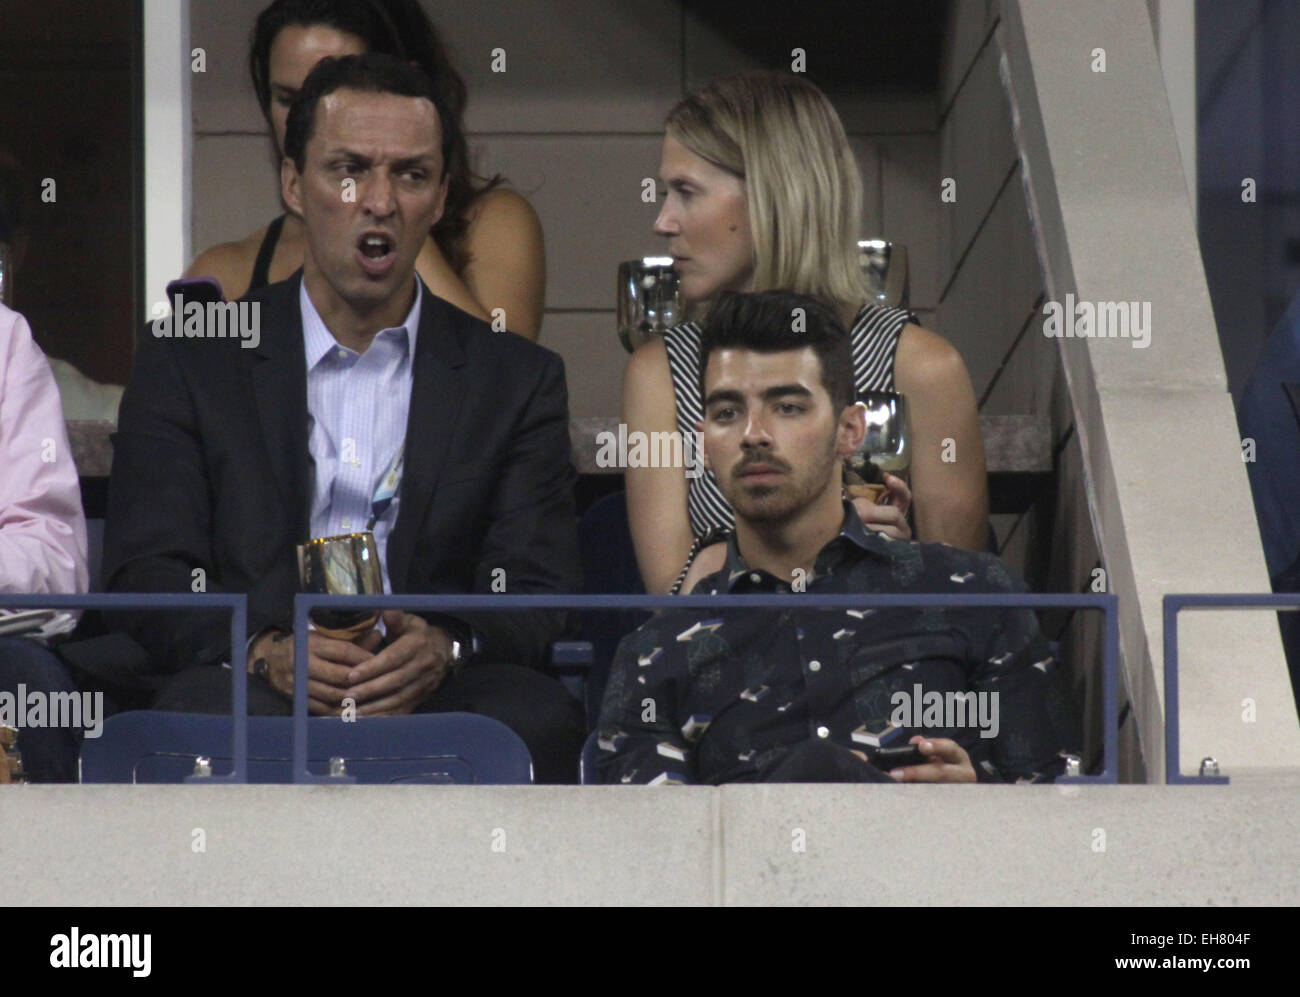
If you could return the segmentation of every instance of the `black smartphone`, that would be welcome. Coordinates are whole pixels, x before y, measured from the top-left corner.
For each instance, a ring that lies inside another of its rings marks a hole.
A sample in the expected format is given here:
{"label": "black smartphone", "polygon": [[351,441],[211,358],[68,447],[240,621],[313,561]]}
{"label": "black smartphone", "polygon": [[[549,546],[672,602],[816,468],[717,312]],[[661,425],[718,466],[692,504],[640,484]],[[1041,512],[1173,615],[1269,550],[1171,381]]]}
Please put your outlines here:
{"label": "black smartphone", "polygon": [[924,764],[929,761],[929,757],[922,753],[917,745],[905,745],[896,747],[877,748],[868,755],[872,764],[883,771],[890,771],[896,768]]}
{"label": "black smartphone", "polygon": [[207,277],[173,279],[167,286],[167,297],[169,305],[177,296],[186,301],[193,301],[202,303],[215,302],[221,303],[227,301],[219,283],[214,279]]}

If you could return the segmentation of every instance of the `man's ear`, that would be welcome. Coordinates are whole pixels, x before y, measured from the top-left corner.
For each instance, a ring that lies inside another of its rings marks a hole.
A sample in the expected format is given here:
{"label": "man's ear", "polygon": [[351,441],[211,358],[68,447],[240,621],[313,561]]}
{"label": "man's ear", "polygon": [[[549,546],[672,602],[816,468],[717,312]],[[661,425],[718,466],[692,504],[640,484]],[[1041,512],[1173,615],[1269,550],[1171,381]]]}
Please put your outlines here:
{"label": "man's ear", "polygon": [[849,458],[862,444],[866,434],[865,407],[856,402],[847,406],[841,411],[837,427],[837,455],[842,458]]}
{"label": "man's ear", "polygon": [[433,220],[430,225],[430,229],[440,221],[445,211],[446,206],[446,202],[449,186],[450,174],[445,174],[442,180],[438,197],[437,208]]}
{"label": "man's ear", "polygon": [[281,162],[282,198],[286,206],[292,213],[301,218],[302,214],[300,183],[301,177],[293,161],[287,155]]}

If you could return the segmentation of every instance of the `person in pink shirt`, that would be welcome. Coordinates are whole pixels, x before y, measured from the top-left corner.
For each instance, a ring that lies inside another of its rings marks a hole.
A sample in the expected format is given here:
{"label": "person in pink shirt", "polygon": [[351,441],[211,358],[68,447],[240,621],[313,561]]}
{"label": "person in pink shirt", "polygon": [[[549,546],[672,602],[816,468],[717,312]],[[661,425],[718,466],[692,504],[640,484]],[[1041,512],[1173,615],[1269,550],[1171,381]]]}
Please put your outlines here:
{"label": "person in pink shirt", "polygon": [[[23,316],[0,304],[0,469],[0,608],[5,594],[85,593],[88,585],[87,537],[77,472],[69,444],[58,391],[49,364],[35,342]],[[64,664],[42,644],[25,637],[0,637],[0,722],[7,722],[6,713],[23,714],[14,707],[21,687],[27,702],[34,694],[79,693]],[[32,726],[19,729],[18,745],[31,781],[73,781],[82,730]]]}

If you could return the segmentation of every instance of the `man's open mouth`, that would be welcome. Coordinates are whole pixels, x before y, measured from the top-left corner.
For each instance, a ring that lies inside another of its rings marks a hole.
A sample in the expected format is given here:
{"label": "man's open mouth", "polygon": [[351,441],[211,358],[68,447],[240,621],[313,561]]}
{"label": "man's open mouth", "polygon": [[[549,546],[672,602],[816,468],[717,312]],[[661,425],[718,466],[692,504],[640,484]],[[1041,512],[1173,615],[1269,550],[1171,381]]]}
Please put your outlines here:
{"label": "man's open mouth", "polygon": [[358,247],[361,253],[370,259],[375,260],[381,259],[391,253],[393,244],[391,238],[385,235],[367,234],[362,237]]}
{"label": "man's open mouth", "polygon": [[396,241],[390,234],[378,232],[363,233],[357,243],[356,250],[358,259],[363,270],[370,276],[379,277],[385,276],[391,269],[395,262],[395,253]]}

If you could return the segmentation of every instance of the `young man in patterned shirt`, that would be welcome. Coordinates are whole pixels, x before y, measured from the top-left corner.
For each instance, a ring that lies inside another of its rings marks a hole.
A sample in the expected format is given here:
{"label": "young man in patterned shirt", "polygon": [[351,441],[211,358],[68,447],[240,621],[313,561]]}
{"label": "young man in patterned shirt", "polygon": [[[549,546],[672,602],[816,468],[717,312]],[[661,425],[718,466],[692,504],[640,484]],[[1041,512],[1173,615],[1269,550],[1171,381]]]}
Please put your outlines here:
{"label": "young man in patterned shirt", "polygon": [[[1060,689],[1059,667],[1028,608],[864,608],[802,610],[684,609],[661,613],[622,641],[612,668],[600,719],[598,769],[603,783],[719,783],[740,781],[888,781],[919,782],[1050,781],[1062,772],[1073,725]],[[899,540],[866,529],[842,493],[842,465],[865,438],[864,411],[854,403],[848,339],[834,314],[813,299],[784,292],[720,296],[704,326],[701,355],[704,454],[737,518],[723,569],[696,582],[693,594],[1013,593],[1025,588],[996,557],[941,545]],[[911,744],[915,758],[889,756]]]}

